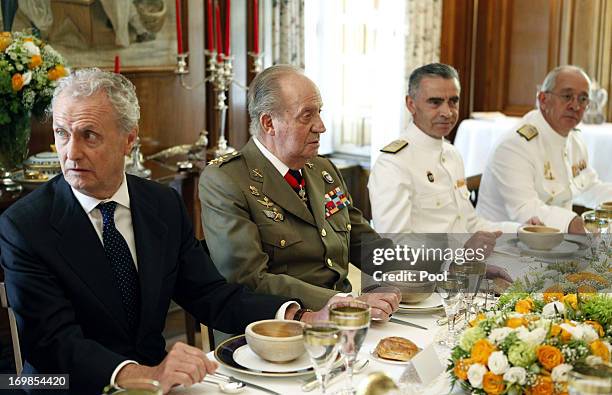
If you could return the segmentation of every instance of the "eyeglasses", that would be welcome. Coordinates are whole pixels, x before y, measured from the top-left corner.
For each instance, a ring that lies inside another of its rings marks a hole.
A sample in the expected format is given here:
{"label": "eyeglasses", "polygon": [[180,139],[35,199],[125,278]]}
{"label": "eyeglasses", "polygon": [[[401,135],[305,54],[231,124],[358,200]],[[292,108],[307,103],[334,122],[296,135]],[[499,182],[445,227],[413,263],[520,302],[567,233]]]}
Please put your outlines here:
{"label": "eyeglasses", "polygon": [[549,91],[548,91],[544,93],[548,93],[554,95],[558,97],[562,100],[562,102],[567,104],[573,102],[574,98],[576,98],[578,105],[583,108],[587,106],[590,102],[589,96],[586,94],[581,94],[577,95],[569,93],[559,94]]}

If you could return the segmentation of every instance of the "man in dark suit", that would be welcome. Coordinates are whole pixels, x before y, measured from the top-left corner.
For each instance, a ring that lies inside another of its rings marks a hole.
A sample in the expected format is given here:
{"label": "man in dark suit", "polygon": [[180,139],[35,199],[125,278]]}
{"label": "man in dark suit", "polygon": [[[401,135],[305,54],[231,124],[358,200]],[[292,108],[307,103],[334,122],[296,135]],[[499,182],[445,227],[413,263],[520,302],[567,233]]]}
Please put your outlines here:
{"label": "man in dark suit", "polygon": [[[156,379],[166,392],[176,384],[192,385],[217,368],[216,364],[206,359],[201,350],[179,342],[166,354],[162,332],[171,297],[203,323],[231,333],[242,331],[249,322],[265,318],[297,318],[300,305],[285,298],[251,293],[241,286],[227,284],[194,237],[192,226],[179,196],[174,190],[149,181],[126,175],[123,170],[124,155],[130,152],[138,131],[139,108],[133,84],[121,75],[91,69],[78,71],[58,84],[53,101],[53,131],[63,173],[14,204],[0,219],[0,247],[9,300],[16,313],[25,363],[24,373],[69,373],[70,392],[82,394],[98,394],[109,383],[133,377]],[[326,310],[302,315],[307,320],[325,318]]]}

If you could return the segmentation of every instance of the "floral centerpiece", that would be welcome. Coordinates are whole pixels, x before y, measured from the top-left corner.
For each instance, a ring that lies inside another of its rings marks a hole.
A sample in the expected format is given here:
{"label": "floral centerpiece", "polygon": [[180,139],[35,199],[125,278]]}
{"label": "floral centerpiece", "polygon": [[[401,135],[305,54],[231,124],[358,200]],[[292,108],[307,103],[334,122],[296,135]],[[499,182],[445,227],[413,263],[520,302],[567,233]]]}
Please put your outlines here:
{"label": "floral centerpiece", "polygon": [[61,55],[50,46],[31,34],[18,32],[0,32],[0,96],[2,103],[0,110],[0,167],[10,170],[14,168],[24,160],[27,155],[27,147],[30,133],[31,113],[42,114],[49,104],[58,79],[68,74],[65,61]]}
{"label": "floral centerpiece", "polygon": [[510,293],[501,297],[496,307],[479,315],[460,336],[458,344],[452,351],[449,369],[454,384],[458,383],[466,390],[475,394],[490,394],[567,395],[568,373],[578,365],[610,365],[612,333],[612,296],[605,294],[577,294],[549,293],[540,294]]}

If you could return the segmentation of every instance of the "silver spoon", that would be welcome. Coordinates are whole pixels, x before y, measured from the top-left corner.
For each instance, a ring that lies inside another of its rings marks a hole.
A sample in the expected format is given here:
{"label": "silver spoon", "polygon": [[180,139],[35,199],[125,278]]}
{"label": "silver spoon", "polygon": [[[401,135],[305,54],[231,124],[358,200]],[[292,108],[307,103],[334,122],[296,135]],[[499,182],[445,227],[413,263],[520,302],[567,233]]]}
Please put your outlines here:
{"label": "silver spoon", "polygon": [[226,382],[217,381],[212,379],[208,377],[205,377],[202,382],[213,384],[217,385],[220,390],[224,393],[233,394],[241,392],[245,389],[244,383],[236,381]]}

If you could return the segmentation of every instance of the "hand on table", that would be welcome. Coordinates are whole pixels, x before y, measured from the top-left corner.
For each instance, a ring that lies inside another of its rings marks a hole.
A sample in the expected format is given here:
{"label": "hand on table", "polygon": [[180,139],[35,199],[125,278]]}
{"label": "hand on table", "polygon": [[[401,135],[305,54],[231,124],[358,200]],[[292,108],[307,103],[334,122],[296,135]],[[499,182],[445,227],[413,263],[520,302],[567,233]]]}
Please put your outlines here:
{"label": "hand on table", "polygon": [[120,384],[124,380],[140,378],[146,378],[155,380],[159,382],[162,388],[164,394],[168,393],[172,387],[179,385],[183,385],[187,387],[200,382],[208,374],[214,373],[218,367],[217,363],[206,358],[202,350],[177,341],[172,347],[162,362],[158,365],[152,367],[134,364],[129,364],[123,367],[118,373],[115,381]]}
{"label": "hand on table", "polygon": [[501,231],[490,232],[482,231],[478,231],[473,234],[471,238],[465,243],[464,248],[469,248],[475,250],[482,249],[485,257],[489,257],[493,251],[496,243],[496,239],[502,235]]}

